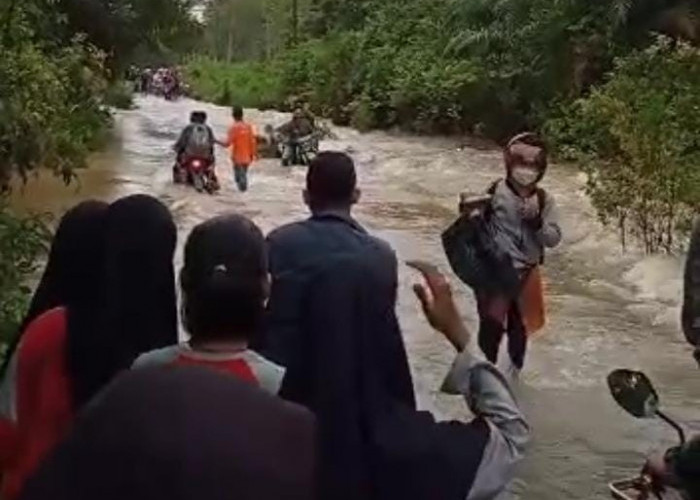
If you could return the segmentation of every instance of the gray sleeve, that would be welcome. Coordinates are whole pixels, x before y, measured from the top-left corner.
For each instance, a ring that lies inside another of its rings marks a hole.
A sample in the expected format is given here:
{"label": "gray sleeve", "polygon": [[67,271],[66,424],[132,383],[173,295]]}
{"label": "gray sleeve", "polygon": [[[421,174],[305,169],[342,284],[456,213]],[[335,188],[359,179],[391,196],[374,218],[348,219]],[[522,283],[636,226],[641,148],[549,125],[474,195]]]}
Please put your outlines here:
{"label": "gray sleeve", "polygon": [[472,354],[467,349],[458,356],[442,387],[443,392],[463,395],[472,412],[486,421],[490,430],[489,439],[467,500],[481,500],[491,499],[498,495],[514,477],[515,467],[523,458],[530,436],[530,430],[525,418],[521,412],[505,378],[496,367]]}
{"label": "gray sleeve", "polygon": [[562,237],[562,232],[559,223],[558,209],[555,200],[552,195],[546,194],[545,202],[542,215],[542,226],[538,234],[541,243],[548,248],[553,248],[560,244]]}

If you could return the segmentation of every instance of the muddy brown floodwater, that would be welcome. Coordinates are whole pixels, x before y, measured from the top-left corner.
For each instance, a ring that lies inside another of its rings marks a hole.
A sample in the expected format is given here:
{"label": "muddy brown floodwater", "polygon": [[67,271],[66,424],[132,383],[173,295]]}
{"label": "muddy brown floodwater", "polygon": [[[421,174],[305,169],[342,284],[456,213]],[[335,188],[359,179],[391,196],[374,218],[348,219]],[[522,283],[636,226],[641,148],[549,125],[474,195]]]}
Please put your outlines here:
{"label": "muddy brown floodwater", "polygon": [[[682,262],[678,258],[646,258],[633,252],[623,254],[615,235],[600,226],[583,191],[583,178],[573,169],[552,166],[543,185],[559,200],[565,239],[560,248],[549,253],[546,265],[549,325],[531,344],[526,368],[516,389],[533,426],[534,438],[529,454],[505,497],[542,500],[608,498],[606,482],[635,474],[649,450],[674,444],[674,432],[657,421],[636,421],[616,407],[604,383],[608,372],[617,367],[639,368],[650,374],[668,412],[692,428],[700,429],[700,373],[682,339],[678,325]],[[138,109],[117,114],[117,140],[109,150],[96,156],[78,184],[67,188],[47,177],[32,182],[14,198],[15,207],[60,213],[77,201],[93,197],[110,200],[129,193],[144,192],[157,196],[171,208],[179,225],[181,243],[195,223],[225,211],[237,211],[252,217],[265,231],[307,215],[301,199],[304,169],[282,169],[275,160],[262,160],[251,169],[251,190],[243,195],[236,191],[227,159],[220,149],[217,170],[223,182],[222,192],[213,198],[170,183],[171,147],[192,109],[206,109],[216,133],[223,136],[229,123],[229,110],[189,100],[169,102],[149,97],[137,99]],[[461,148],[451,139],[395,136],[383,133],[362,134],[349,129],[337,129],[338,140],[323,142],[322,148],[346,150],[356,159],[363,196],[355,214],[364,225],[393,245],[401,261],[424,258],[448,269],[440,243],[440,232],[450,222],[460,190],[481,191],[503,172],[498,151]],[[399,311],[420,404],[447,419],[468,416],[462,400],[440,394],[438,388],[454,356],[446,342],[431,331],[421,315],[410,287],[417,276],[401,265]],[[473,330],[477,325],[472,293],[453,279],[462,314]],[[259,126],[281,123],[285,117],[279,113],[249,111],[248,118]]]}

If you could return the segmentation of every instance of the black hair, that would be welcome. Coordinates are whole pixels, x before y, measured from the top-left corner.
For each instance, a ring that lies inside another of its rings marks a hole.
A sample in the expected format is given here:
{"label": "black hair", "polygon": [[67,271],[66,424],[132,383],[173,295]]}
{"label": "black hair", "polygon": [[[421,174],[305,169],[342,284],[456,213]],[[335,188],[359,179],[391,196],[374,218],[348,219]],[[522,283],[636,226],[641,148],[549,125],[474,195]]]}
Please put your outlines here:
{"label": "black hair", "polygon": [[353,160],[346,153],[329,151],[319,153],[311,162],[308,169],[306,180],[310,209],[321,209],[335,207],[342,208],[349,207],[352,203],[353,194],[356,188],[356,173]]}
{"label": "black hair", "polygon": [[232,111],[232,115],[235,120],[239,121],[243,120],[243,111],[242,107],[238,106],[233,106]]}
{"label": "black hair", "polygon": [[251,340],[260,329],[264,313],[264,303],[267,296],[267,255],[263,234],[255,224],[244,216],[236,215],[223,215],[200,224],[191,232],[185,247],[184,266],[180,274],[183,294],[183,314],[185,326],[194,340],[228,339],[232,337]]}
{"label": "black hair", "polygon": [[197,123],[202,124],[206,123],[207,119],[207,113],[203,111],[195,111],[191,113],[190,117],[190,121],[193,123]]}

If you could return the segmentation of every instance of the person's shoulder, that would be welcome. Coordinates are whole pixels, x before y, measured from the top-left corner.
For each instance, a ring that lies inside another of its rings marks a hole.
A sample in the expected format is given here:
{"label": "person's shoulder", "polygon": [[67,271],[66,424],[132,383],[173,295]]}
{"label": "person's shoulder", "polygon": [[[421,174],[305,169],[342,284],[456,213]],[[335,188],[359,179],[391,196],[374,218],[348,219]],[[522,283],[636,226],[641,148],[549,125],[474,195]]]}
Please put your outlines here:
{"label": "person's shoulder", "polygon": [[556,203],[556,199],[554,195],[548,190],[542,187],[537,186],[536,195],[542,208],[554,206]]}
{"label": "person's shoulder", "polygon": [[29,323],[22,338],[21,343],[23,349],[32,349],[39,345],[46,346],[47,344],[60,343],[65,336],[67,331],[67,309],[64,307],[57,307],[44,312]]}
{"label": "person's shoulder", "polygon": [[179,344],[174,345],[154,350],[142,354],[132,363],[132,368],[143,368],[157,366],[161,366],[173,362],[178,356],[181,350],[181,345]]}
{"label": "person's shoulder", "polygon": [[255,351],[250,349],[244,352],[246,360],[253,372],[260,385],[260,387],[272,394],[277,394],[280,389],[286,370],[285,368],[271,361]]}
{"label": "person's shoulder", "polygon": [[375,247],[381,252],[384,253],[389,254],[395,257],[395,251],[389,243],[383,239],[377,236],[368,233],[366,236],[368,240],[372,242]]}
{"label": "person's shoulder", "polygon": [[308,219],[306,220],[296,221],[281,226],[271,231],[267,237],[268,242],[274,243],[283,241],[298,235],[308,227],[309,221]]}

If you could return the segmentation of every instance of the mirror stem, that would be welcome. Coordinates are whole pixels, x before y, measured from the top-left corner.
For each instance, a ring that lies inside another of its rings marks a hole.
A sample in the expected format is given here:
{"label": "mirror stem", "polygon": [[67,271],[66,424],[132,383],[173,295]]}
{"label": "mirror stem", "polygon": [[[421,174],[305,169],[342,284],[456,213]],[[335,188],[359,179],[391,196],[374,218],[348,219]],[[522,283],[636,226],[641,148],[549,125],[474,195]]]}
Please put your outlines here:
{"label": "mirror stem", "polygon": [[661,411],[657,410],[657,416],[670,425],[676,430],[679,436],[681,444],[683,446],[686,442],[686,436],[684,431],[680,425]]}

